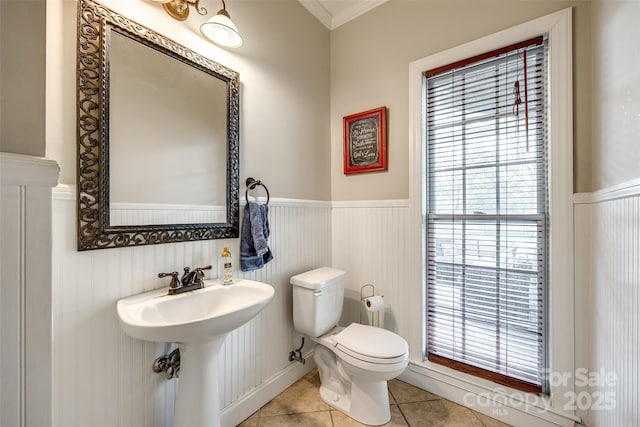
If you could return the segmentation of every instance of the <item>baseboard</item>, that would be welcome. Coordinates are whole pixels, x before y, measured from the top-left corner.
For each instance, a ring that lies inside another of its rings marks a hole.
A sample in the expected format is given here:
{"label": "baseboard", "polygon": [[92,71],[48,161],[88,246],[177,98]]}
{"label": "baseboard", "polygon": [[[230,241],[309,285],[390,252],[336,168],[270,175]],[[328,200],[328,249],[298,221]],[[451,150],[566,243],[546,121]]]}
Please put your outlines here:
{"label": "baseboard", "polygon": [[399,379],[420,388],[436,394],[444,398],[511,425],[521,427],[571,427],[581,425],[578,417],[563,413],[553,408],[545,407],[545,397],[530,395],[539,405],[534,405],[531,400],[526,401],[522,399],[527,393],[510,393],[505,386],[487,387],[474,380],[467,380],[463,378],[464,374],[451,374],[447,368],[431,368],[427,366],[411,362]]}
{"label": "baseboard", "polygon": [[313,359],[313,349],[304,355],[306,362],[304,365],[296,362],[290,364],[256,388],[221,411],[221,426],[236,426],[255,412],[314,368],[315,368],[315,363]]}

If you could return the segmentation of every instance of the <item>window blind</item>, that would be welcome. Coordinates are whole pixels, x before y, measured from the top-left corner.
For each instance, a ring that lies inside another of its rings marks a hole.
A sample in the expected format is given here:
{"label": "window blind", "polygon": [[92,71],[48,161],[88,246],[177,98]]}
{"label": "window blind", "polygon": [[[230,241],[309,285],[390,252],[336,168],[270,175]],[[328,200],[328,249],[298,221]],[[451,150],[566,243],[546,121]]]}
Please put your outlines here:
{"label": "window blind", "polygon": [[485,377],[500,383],[531,391],[542,391],[545,354],[545,313],[548,211],[547,192],[547,43],[542,37],[534,39],[425,73],[426,82],[427,234],[427,356],[430,360]]}

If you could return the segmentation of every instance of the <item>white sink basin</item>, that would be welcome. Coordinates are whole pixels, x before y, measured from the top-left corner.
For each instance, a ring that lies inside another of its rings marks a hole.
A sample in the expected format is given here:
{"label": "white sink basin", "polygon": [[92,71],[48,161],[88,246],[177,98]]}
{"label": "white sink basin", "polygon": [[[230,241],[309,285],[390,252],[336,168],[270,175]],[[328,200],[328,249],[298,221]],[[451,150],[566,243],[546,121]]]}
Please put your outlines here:
{"label": "white sink basin", "polygon": [[271,301],[275,292],[273,287],[267,284],[248,280],[239,280],[225,287],[214,280],[205,281],[205,288],[175,295],[167,295],[168,287],[128,297],[118,301],[117,310],[123,330],[133,338],[150,341],[179,343],[180,357],[180,377],[176,397],[174,427],[220,427],[220,402],[217,365],[217,357],[227,334],[252,319]]}
{"label": "white sink basin", "polygon": [[167,288],[160,289],[128,297],[118,301],[117,310],[123,330],[132,337],[148,341],[185,343],[206,342],[232,331],[252,319],[270,302],[274,295],[274,288],[268,284],[247,280],[240,280],[228,286],[221,285],[215,280],[205,281],[205,288],[176,295],[167,295]]}

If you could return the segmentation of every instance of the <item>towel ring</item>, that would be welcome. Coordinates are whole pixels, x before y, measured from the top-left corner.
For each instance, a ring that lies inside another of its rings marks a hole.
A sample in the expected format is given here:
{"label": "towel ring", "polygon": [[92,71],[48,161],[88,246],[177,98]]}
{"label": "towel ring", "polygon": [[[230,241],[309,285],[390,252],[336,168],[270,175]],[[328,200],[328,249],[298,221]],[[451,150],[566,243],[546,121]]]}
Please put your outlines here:
{"label": "towel ring", "polygon": [[261,186],[265,189],[267,196],[267,200],[265,204],[268,205],[270,197],[268,188],[259,180],[255,180],[254,178],[250,177],[248,177],[245,182],[247,187],[245,193],[245,198],[248,203],[248,192],[253,189],[257,186]]}

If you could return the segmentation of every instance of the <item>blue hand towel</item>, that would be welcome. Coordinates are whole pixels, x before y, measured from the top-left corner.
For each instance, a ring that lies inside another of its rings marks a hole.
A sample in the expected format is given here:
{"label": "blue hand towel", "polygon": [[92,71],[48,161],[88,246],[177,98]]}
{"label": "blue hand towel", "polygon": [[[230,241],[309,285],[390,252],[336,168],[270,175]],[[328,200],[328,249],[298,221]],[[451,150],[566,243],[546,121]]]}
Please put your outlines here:
{"label": "blue hand towel", "polygon": [[268,238],[270,234],[270,230],[268,218],[268,206],[258,204],[254,202],[247,201],[244,210],[240,246],[240,265],[242,271],[250,271],[263,268],[265,264],[272,260],[273,256],[268,245]]}

